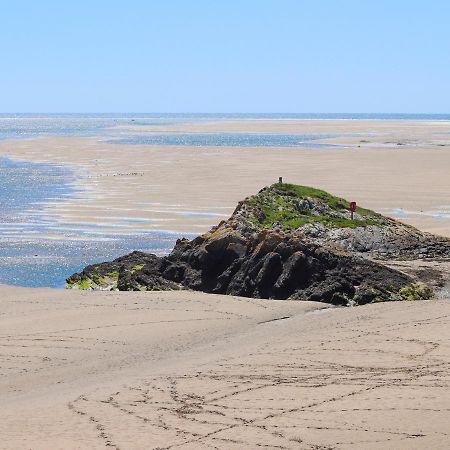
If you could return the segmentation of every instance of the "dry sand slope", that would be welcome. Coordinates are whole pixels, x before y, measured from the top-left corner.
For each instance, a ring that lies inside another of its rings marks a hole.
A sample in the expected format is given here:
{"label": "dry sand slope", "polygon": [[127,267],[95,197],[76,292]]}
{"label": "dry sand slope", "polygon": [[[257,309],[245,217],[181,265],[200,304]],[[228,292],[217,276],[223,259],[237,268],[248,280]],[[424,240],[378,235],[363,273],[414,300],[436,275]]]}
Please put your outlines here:
{"label": "dry sand slope", "polygon": [[0,287],[0,402],[0,448],[5,449],[217,449],[373,449],[448,449],[450,442],[448,422],[450,407],[450,301],[437,301],[410,303],[376,304],[358,308],[336,309],[317,303],[269,301],[226,297],[187,292],[145,293],[86,292],[27,289]]}

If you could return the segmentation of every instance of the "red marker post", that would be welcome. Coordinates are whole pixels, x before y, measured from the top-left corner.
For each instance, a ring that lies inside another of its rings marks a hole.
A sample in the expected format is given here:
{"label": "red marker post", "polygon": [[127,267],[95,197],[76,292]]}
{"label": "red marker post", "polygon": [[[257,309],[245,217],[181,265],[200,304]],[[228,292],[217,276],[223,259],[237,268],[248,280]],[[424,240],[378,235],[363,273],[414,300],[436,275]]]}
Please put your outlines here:
{"label": "red marker post", "polygon": [[354,216],[354,212],[356,211],[356,207],[357,205],[355,201],[351,201],[353,202],[350,202],[351,220],[353,220]]}

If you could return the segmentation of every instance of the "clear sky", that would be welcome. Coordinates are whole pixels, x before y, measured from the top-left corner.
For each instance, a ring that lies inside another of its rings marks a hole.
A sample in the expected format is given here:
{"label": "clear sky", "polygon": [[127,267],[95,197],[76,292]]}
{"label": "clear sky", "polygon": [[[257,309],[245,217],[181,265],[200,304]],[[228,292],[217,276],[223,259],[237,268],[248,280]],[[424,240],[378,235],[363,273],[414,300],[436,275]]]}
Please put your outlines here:
{"label": "clear sky", "polygon": [[369,112],[450,113],[450,2],[446,0],[213,0],[53,0],[0,0],[0,112]]}

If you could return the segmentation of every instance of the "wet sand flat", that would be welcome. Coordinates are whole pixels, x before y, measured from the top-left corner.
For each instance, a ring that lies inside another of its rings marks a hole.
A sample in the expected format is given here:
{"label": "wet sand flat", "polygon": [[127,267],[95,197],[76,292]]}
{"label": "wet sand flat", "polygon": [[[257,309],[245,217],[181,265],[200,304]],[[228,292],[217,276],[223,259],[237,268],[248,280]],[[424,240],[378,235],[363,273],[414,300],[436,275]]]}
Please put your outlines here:
{"label": "wet sand flat", "polygon": [[444,300],[367,305],[363,307],[335,309],[319,303],[256,300],[219,296],[191,292],[141,293],[86,292],[12,288],[2,286],[0,290],[1,353],[0,358],[0,432],[2,449],[186,449],[278,448],[283,449],[380,449],[447,448],[450,437],[448,432],[450,348],[450,302]]}
{"label": "wet sand flat", "polygon": [[247,120],[151,127],[128,126],[124,132],[209,132],[308,133],[324,135],[335,134],[340,136],[313,142],[339,145],[332,148],[284,147],[214,147],[114,144],[105,143],[105,138],[48,138],[0,142],[0,155],[30,160],[72,164],[80,175],[79,183],[86,191],[77,198],[56,205],[49,203],[47,213],[55,216],[64,224],[72,222],[89,229],[89,224],[96,223],[97,232],[126,233],[145,230],[170,230],[185,233],[201,233],[231,214],[238,201],[283,176],[285,181],[319,187],[385,214],[397,217],[424,230],[450,237],[450,123],[445,121],[327,120]]}

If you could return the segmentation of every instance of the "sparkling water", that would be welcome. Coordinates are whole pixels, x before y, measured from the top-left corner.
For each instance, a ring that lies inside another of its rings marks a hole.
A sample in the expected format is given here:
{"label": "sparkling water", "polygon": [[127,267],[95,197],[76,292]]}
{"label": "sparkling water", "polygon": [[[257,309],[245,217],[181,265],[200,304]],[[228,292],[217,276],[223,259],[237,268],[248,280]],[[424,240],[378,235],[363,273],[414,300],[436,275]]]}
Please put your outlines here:
{"label": "sparkling water", "polygon": [[34,287],[42,286],[55,287],[63,287],[67,276],[82,269],[85,265],[113,259],[134,250],[139,250],[162,254],[169,252],[179,234],[160,231],[147,231],[132,235],[117,235],[73,228],[72,232],[62,224],[43,214],[44,204],[49,201],[53,203],[81,193],[75,186],[76,177],[68,167],[55,164],[46,164],[12,160],[7,158],[0,158],[0,283]]}
{"label": "sparkling water", "polygon": [[109,143],[122,144],[161,145],[190,146],[202,147],[205,146],[223,146],[246,147],[316,147],[320,148],[339,147],[336,145],[325,143],[314,143],[315,140],[335,137],[336,135],[319,135],[259,133],[150,133],[143,135],[135,135],[123,138],[105,141]]}
{"label": "sparkling water", "polygon": [[297,119],[312,120],[407,120],[450,120],[450,114],[357,114],[347,113],[343,114],[333,113],[323,114],[291,113],[283,114],[279,113],[243,114],[172,114],[168,113],[164,114],[159,113],[147,114],[140,113],[94,114],[13,114],[1,113],[0,118],[0,140],[32,138],[42,136],[119,136],[125,133],[114,128],[118,126],[131,125],[150,125],[154,126],[229,120],[256,120],[260,119],[283,120]]}

